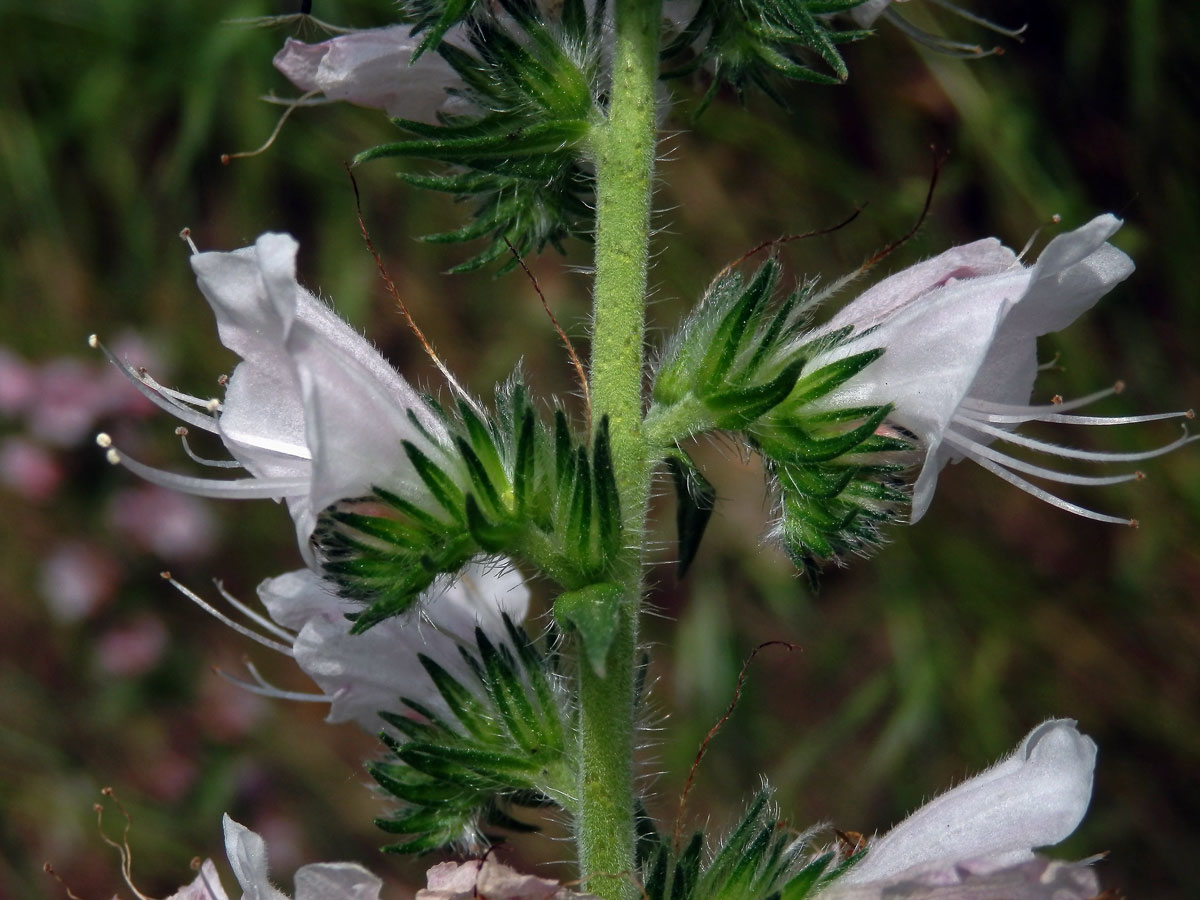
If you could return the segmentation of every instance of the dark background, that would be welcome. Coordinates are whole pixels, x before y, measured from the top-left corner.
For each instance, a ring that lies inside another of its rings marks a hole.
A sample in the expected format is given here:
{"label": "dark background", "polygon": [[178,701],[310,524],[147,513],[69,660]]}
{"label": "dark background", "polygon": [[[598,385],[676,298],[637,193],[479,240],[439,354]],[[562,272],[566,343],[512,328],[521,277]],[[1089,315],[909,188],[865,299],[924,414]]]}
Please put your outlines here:
{"label": "dark background", "polygon": [[[397,884],[419,884],[425,865],[376,855],[378,802],[365,788],[360,762],[376,745],[350,725],[325,726],[320,707],[256,700],[221,681],[212,666],[239,672],[246,653],[282,686],[305,690],[305,678],[186,603],[157,578],[164,567],[210,598],[212,576],[248,600],[259,579],[299,565],[287,514],[270,503],[187,505],[161,521],[189,523],[173,544],[138,526],[169,503],[103,463],[89,437],[103,426],[151,461],[183,469],[171,424],[120,395],[85,336],[137,333],[166,383],[204,395],[232,365],[192,279],[177,231],[188,224],[201,248],[241,247],[269,228],[300,238],[302,281],[332,299],[415,382],[437,383],[382,289],[359,235],[342,160],[394,133],[379,114],[338,105],[297,112],[268,154],[222,167],[219,154],[257,146],[279,114],[258,95],[291,92],[269,60],[292,27],[258,31],[221,20],[276,12],[266,0],[214,4],[107,0],[0,1],[0,354],[11,386],[27,378],[27,395],[0,410],[0,807],[0,897],[63,897],[41,866],[48,859],[87,900],[117,891],[120,866],[95,831],[92,805],[110,784],[133,815],[134,881],[151,896],[172,892],[197,854],[221,858],[219,819],[224,810],[266,834],[282,884],[303,861],[359,858]],[[1200,456],[1194,447],[1142,465],[1144,483],[1065,494],[1077,502],[1140,519],[1140,530],[1098,525],[1048,507],[967,464],[945,472],[931,512],[916,528],[896,527],[875,559],[828,572],[817,595],[760,539],[771,513],[757,464],[719,439],[699,451],[724,500],[689,579],[677,584],[670,564],[671,504],[660,504],[650,641],[656,657],[645,754],[652,808],[669,822],[698,741],[728,703],[741,661],[762,640],[791,640],[800,652],[767,651],[754,662],[743,701],[700,769],[688,821],[724,827],[765,775],[777,788],[784,816],[800,829],[820,820],[870,833],[1008,750],[1046,716],[1072,716],[1101,745],[1092,812],[1060,854],[1110,853],[1102,877],[1131,897],[1183,900],[1195,883],[1200,761]],[[869,203],[853,226],[785,250],[790,275],[836,277],[909,228],[924,199],[934,147],[951,154],[922,233],[880,268],[889,271],[967,240],[994,234],[1017,248],[1055,212],[1071,228],[1106,210],[1127,220],[1115,242],[1136,259],[1138,272],[1068,332],[1046,339],[1041,355],[1061,365],[1040,378],[1035,399],[1082,395],[1123,377],[1129,388],[1097,409],[1114,415],[1185,408],[1200,398],[1197,354],[1197,78],[1192,40],[1200,23],[1190,4],[1146,0],[1086,4],[1059,1],[973,4],[972,9],[1030,29],[1001,56],[968,62],[927,55],[884,23],[876,39],[848,48],[849,85],[789,90],[787,112],[756,96],[745,107],[719,102],[696,124],[688,119],[694,85],[679,85],[660,172],[652,317],[657,335],[671,327],[721,265],[768,237],[828,225]],[[452,203],[403,188],[385,162],[358,171],[372,234],[416,317],[467,384],[484,393],[520,359],[538,392],[573,392],[570,370],[532,290],[520,276],[438,276],[466,254],[413,239],[463,221]],[[534,267],[556,314],[586,348],[587,280],[568,268],[588,264],[586,247],[548,256]],[[1091,449],[1141,449],[1174,439],[1174,424],[1046,432],[1054,440]],[[323,0],[315,12],[338,25],[386,24],[388,3]],[[901,11],[956,38],[992,42],[979,28],[917,0]],[[529,859],[563,859],[568,847],[525,842]],[[10,475],[31,459],[42,482]]]}

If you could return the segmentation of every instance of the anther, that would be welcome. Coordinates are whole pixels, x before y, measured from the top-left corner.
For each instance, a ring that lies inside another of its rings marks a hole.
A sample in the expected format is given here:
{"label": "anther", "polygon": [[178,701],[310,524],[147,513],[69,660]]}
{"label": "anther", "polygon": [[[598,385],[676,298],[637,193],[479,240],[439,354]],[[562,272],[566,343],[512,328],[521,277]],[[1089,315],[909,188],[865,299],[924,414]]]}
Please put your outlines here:
{"label": "anther", "polygon": [[1119,394],[1123,392],[1127,384],[1122,380],[1118,380],[1113,386],[1113,390],[1115,394]]}
{"label": "anther", "polygon": [[180,231],[179,236],[190,248],[193,254],[197,254],[199,252],[191,236],[191,231],[189,227],[185,227]]}
{"label": "anther", "polygon": [[93,333],[88,336],[87,340],[88,346],[93,349],[97,349],[100,343],[97,335]]}
{"label": "anther", "polygon": [[106,453],[105,456],[106,461],[111,465],[117,466],[122,464],[122,458],[116,449],[109,448]]}
{"label": "anther", "polygon": [[95,442],[100,448],[107,449],[112,447],[112,439],[109,434],[102,432],[96,435]]}

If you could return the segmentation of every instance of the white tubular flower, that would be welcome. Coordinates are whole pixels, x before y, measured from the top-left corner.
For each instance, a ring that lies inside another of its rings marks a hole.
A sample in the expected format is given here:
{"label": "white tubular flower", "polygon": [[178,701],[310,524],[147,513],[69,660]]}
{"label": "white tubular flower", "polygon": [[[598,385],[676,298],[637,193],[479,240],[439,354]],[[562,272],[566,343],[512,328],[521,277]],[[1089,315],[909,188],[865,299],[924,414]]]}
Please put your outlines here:
{"label": "white tubular flower", "polygon": [[881,883],[894,884],[939,872],[989,874],[1033,860],[1033,848],[1054,845],[1070,835],[1082,819],[1090,800],[1097,749],[1095,743],[1076,729],[1074,720],[1056,719],[1038,726],[1020,743],[1012,755],[926,804],[882,837],[870,842],[866,856],[834,884],[827,896],[841,898],[836,888]]}
{"label": "white tubular flower", "polygon": [[506,614],[516,623],[523,621],[528,611],[529,591],[518,571],[470,563],[446,589],[429,591],[422,602],[424,622],[407,616],[388,619],[361,635],[351,635],[345,614],[357,610],[357,605],[334,596],[330,587],[309,570],[294,571],[261,583],[258,594],[275,622],[294,633],[291,651],[298,666],[319,685],[330,706],[329,723],[353,721],[373,733],[385,726],[378,712],[404,713],[399,697],[408,697],[445,719],[452,715],[417,657],[422,653],[468,684],[471,674],[457,647],[473,645],[476,626],[496,643],[508,642],[502,616]]}
{"label": "white tubular flower", "polygon": [[367,341],[319,299],[298,284],[294,270],[298,244],[290,235],[267,233],[249,247],[231,252],[194,253],[191,261],[201,289],[214,311],[222,343],[243,358],[229,379],[224,401],[204,400],[164,388],[147,375],[110,356],[149,398],[191,426],[219,435],[235,462],[207,462],[221,468],[244,467],[254,478],[225,480],[181,476],[148,467],[113,449],[107,434],[96,439],[109,450],[109,459],[162,486],[204,496],[235,499],[263,498],[286,499],[295,521],[300,548],[310,566],[314,561],[309,541],[318,514],[335,501],[367,495],[374,484],[404,495],[419,483],[400,445],[409,440],[437,457],[426,434],[440,440],[446,432],[418,394]]}
{"label": "white tubular flower", "polygon": [[[425,52],[414,64],[411,57],[423,38],[413,34],[411,26],[399,25],[390,27],[351,32],[313,45],[289,38],[273,60],[276,68],[302,91],[320,91],[330,100],[347,101],[360,106],[383,109],[389,116],[432,122],[436,121],[436,114],[447,102],[447,88],[463,85],[461,79],[449,64],[435,52]],[[446,37],[453,43],[466,43],[458,34],[462,29],[456,29]]]}
{"label": "white tubular flower", "polygon": [[940,470],[949,462],[970,459],[1018,487],[1060,508],[1100,521],[1135,525],[1131,520],[1097,513],[1059,498],[1023,479],[1017,472],[1065,484],[1100,485],[1138,479],[1141,473],[1096,477],[1064,473],[1020,460],[988,446],[997,440],[1064,459],[1088,462],[1134,462],[1163,454],[1193,439],[1186,434],[1172,444],[1142,453],[1098,453],[1058,446],[1015,433],[1020,424],[1033,421],[1089,425],[1117,425],[1193,415],[1192,411],[1129,417],[1076,416],[1065,413],[1121,390],[1120,386],[1073,401],[1033,407],[1029,402],[1037,373],[1036,338],[1066,327],[1134,271],[1130,257],[1106,242],[1122,223],[1109,213],[1052,240],[1032,267],[1023,265],[1018,256],[993,238],[952,249],[883,280],[840,311],[820,333],[852,326],[855,334],[831,352],[818,355],[805,371],[866,350],[885,348],[883,356],[813,405],[817,409],[895,404],[889,421],[915,435],[926,457],[913,491],[911,521],[920,520],[930,505]]}

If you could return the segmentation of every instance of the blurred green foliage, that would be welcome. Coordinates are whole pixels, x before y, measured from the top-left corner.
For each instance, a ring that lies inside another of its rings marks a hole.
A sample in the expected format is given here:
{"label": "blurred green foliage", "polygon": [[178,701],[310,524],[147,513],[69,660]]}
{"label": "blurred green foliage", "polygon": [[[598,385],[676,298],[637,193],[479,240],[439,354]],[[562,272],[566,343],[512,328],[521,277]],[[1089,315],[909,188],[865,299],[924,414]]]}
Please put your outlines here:
{"label": "blurred green foliage", "polygon": [[[814,596],[777,550],[759,545],[769,512],[758,464],[719,440],[698,450],[722,500],[687,580],[677,584],[667,548],[650,576],[660,617],[646,631],[656,651],[646,756],[665,772],[652,783],[651,807],[669,822],[697,744],[730,700],[741,659],[765,639],[795,640],[802,652],[767,651],[755,660],[743,701],[702,764],[689,808],[693,822],[732,823],[765,772],[797,827],[822,819],[862,831],[884,828],[929,795],[998,757],[1042,717],[1074,715],[1101,746],[1093,811],[1063,853],[1111,852],[1103,877],[1132,897],[1191,897],[1200,818],[1200,455],[1194,449],[1146,464],[1147,482],[1070,497],[1142,520],[1136,532],[1073,519],[967,466],[947,469],[931,513],[916,527],[895,529],[875,560],[828,573]],[[745,109],[719,101],[695,124],[686,115],[706,84],[676,85],[683,106],[668,120],[657,221],[654,324],[668,330],[722,265],[768,237],[829,225],[865,201],[869,209],[840,233],[791,245],[783,255],[792,275],[840,275],[909,227],[924,198],[934,147],[952,152],[929,219],[917,239],[880,266],[890,270],[964,240],[995,234],[1017,247],[1055,212],[1071,227],[1106,209],[1127,218],[1118,239],[1140,268],[1090,316],[1043,346],[1061,365],[1041,378],[1037,397],[1081,395],[1122,376],[1130,388],[1104,405],[1112,413],[1184,408],[1200,397],[1200,309],[1194,285],[1200,78],[1191,41],[1200,24],[1193,5],[1150,0],[1095,4],[979,1],[973,9],[1031,29],[1002,56],[971,62],[926,56],[885,25],[877,38],[845,47],[849,85],[792,89],[787,112],[758,97]],[[252,148],[269,134],[280,111],[258,95],[291,92],[269,65],[286,32],[225,25],[221,20],[279,12],[263,0],[210,4],[2,0],[0,4],[0,343],[31,361],[86,356],[85,335],[135,328],[168,360],[173,385],[205,394],[229,366],[175,234],[187,224],[201,248],[241,247],[265,229],[288,229],[301,240],[302,280],[334,300],[413,380],[437,384],[395,311],[361,242],[343,159],[396,133],[379,114],[340,106],[298,111],[268,153],[222,167],[219,154]],[[156,578],[162,563],[110,533],[103,508],[131,476],[107,469],[89,445],[56,450],[70,482],[48,502],[32,502],[0,487],[0,804],[0,896],[62,897],[41,866],[48,859],[82,897],[107,897],[120,886],[116,859],[95,833],[91,805],[110,784],[133,814],[134,877],[144,892],[163,896],[187,879],[193,855],[218,855],[221,810],[265,831],[281,881],[302,861],[359,857],[398,883],[419,883],[421,870],[374,855],[381,801],[361,786],[375,742],[349,725],[324,726],[319,707],[253,702],[210,672],[212,665],[237,671],[247,651],[283,686],[305,689],[304,678],[186,604]],[[367,222],[406,301],[452,367],[483,394],[521,358],[533,389],[571,393],[572,373],[530,287],[519,275],[440,277],[462,250],[418,243],[413,236],[462,223],[454,204],[402,187],[387,162],[358,169]],[[299,565],[287,514],[269,503],[215,505],[222,533],[213,553],[172,570],[198,591],[215,575],[247,599],[259,579]],[[88,539],[119,563],[121,591],[85,623],[56,623],[39,593],[42,559],[66,539]],[[171,650],[140,676],[120,676],[101,665],[96,644],[109,631],[150,613],[166,625]],[[533,265],[548,299],[579,345],[586,347],[587,281],[551,255]],[[1168,424],[1070,434],[1088,449],[1141,448],[1174,437]],[[325,20],[364,27],[388,22],[387,0],[322,0],[315,11]],[[162,418],[138,424],[146,457],[169,467],[183,459]],[[934,8],[913,0],[903,13],[935,29]],[[669,502],[657,514],[664,549],[674,540]],[[940,24],[960,39],[967,24],[945,16]],[[562,854],[523,843],[532,860]],[[587,265],[581,246],[565,262]]]}

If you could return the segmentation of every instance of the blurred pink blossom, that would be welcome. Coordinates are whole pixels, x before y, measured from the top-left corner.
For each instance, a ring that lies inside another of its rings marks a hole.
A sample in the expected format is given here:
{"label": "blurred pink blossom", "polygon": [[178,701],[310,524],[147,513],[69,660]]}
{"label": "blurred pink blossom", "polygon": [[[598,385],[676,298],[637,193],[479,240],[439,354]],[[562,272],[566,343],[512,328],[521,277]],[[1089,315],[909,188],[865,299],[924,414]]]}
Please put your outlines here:
{"label": "blurred pink blossom", "polygon": [[24,499],[40,503],[53,496],[62,482],[64,475],[62,467],[52,453],[38,444],[22,437],[12,437],[0,444],[0,482]]}
{"label": "blurred pink blossom", "polygon": [[0,347],[0,415],[14,417],[24,412],[34,394],[36,387],[36,376],[33,368],[20,357],[8,349]]}
{"label": "blurred pink blossom", "polygon": [[74,622],[90,617],[112,597],[121,574],[119,565],[112,557],[93,546],[77,542],[62,545],[43,560],[40,573],[39,588],[52,616],[61,622]]}
{"label": "blurred pink blossom", "polygon": [[204,557],[212,551],[216,536],[216,524],[209,507],[195,497],[163,489],[154,485],[140,485],[120,490],[111,500],[106,517],[111,528],[157,556],[169,561],[193,561]]}
{"label": "blurred pink blossom", "polygon": [[110,674],[127,677],[139,676],[150,670],[161,658],[167,646],[167,630],[158,616],[146,615],[126,624],[110,629],[101,635],[96,645],[96,658],[100,667]]}

